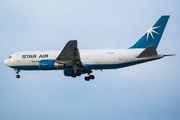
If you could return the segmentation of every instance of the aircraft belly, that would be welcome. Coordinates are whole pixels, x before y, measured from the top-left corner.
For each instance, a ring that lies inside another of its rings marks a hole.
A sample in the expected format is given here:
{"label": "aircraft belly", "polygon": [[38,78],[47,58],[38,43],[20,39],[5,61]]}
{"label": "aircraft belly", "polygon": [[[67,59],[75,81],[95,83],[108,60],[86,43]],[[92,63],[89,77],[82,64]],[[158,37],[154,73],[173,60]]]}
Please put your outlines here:
{"label": "aircraft belly", "polygon": [[147,59],[143,59],[131,61],[122,63],[110,64],[86,64],[86,66],[90,69],[97,69],[95,70],[101,69],[99,70],[104,69],[114,69],[126,67],[133,65],[134,65],[146,62],[159,59],[163,57],[157,57],[155,58]]}

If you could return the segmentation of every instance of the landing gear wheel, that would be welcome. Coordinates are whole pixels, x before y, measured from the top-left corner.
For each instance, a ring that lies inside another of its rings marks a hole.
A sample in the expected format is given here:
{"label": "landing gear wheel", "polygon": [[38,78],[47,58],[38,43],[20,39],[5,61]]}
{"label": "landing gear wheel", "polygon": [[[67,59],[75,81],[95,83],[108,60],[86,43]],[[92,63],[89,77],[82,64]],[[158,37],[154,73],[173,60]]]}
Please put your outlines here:
{"label": "landing gear wheel", "polygon": [[16,75],[17,73],[16,78],[20,78],[19,72],[21,71],[19,70],[17,70]]}
{"label": "landing gear wheel", "polygon": [[87,81],[89,81],[91,79],[88,77],[83,78]]}
{"label": "landing gear wheel", "polygon": [[76,76],[81,76],[81,72],[76,72],[76,74],[75,72]]}
{"label": "landing gear wheel", "polygon": [[73,73],[72,72],[71,77],[75,78],[77,76],[75,75],[77,74]]}
{"label": "landing gear wheel", "polygon": [[16,75],[16,78],[20,78],[20,75]]}
{"label": "landing gear wheel", "polygon": [[95,77],[94,75],[90,75],[89,78],[93,80]]}
{"label": "landing gear wheel", "polygon": [[91,79],[94,80],[95,78],[95,76],[93,75],[89,75],[84,78],[87,82],[88,81]]}

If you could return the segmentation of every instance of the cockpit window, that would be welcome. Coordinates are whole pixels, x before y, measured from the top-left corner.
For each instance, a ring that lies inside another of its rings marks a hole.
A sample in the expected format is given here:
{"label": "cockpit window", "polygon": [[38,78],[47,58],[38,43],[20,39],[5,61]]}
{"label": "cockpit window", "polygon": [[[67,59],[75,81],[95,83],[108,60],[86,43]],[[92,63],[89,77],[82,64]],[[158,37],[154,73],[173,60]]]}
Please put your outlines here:
{"label": "cockpit window", "polygon": [[11,57],[10,55],[9,60]]}

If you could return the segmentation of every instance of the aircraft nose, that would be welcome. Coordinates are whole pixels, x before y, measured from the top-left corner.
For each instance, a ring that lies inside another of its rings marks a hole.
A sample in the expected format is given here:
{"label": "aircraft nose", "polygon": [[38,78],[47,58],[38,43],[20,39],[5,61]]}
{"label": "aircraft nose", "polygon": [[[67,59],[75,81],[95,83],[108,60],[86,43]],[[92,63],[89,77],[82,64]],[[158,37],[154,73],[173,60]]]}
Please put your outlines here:
{"label": "aircraft nose", "polygon": [[8,66],[9,66],[9,61],[6,59],[4,62],[5,65]]}

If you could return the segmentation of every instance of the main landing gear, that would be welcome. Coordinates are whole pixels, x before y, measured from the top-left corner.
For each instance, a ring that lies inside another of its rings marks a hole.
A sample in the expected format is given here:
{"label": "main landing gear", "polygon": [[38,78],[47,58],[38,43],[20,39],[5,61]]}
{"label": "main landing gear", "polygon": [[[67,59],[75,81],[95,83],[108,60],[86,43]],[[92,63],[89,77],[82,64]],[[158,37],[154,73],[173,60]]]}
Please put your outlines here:
{"label": "main landing gear", "polygon": [[94,77],[96,76],[92,75],[89,74],[93,72],[91,71],[76,71],[72,73],[71,76],[71,77],[75,78],[77,76],[81,76],[81,74],[89,73],[87,74],[89,75],[85,77],[84,80],[89,81],[90,81],[90,78],[92,80],[96,78]]}
{"label": "main landing gear", "polygon": [[16,78],[20,78],[19,72],[21,71],[19,70],[17,70],[16,75],[17,73]]}
{"label": "main landing gear", "polygon": [[89,75],[84,78],[86,81],[89,81],[91,78],[92,80],[96,77],[93,75]]}

